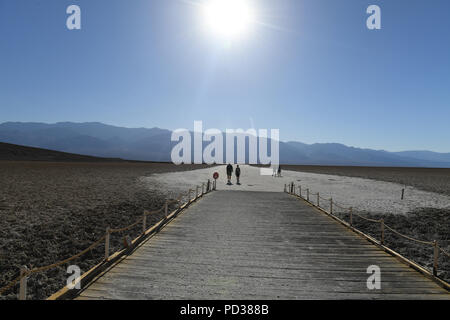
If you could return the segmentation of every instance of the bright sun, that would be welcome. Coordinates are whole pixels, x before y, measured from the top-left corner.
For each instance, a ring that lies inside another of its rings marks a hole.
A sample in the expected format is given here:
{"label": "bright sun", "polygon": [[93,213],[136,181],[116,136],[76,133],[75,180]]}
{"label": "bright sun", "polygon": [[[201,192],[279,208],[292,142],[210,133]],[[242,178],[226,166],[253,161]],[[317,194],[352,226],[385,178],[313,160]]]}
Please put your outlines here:
{"label": "bright sun", "polygon": [[209,31],[229,39],[234,39],[249,31],[250,27],[254,22],[254,10],[250,5],[249,0],[208,0],[205,5],[204,12],[206,20],[206,26]]}

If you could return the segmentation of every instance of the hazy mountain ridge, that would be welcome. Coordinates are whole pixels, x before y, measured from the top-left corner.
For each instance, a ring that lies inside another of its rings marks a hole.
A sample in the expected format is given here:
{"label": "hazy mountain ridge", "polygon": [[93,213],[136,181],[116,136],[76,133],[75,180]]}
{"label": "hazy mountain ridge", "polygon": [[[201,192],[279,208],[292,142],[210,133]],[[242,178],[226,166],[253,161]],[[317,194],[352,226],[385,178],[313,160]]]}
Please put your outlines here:
{"label": "hazy mountain ridge", "polygon": [[[171,142],[171,131],[158,128],[126,128],[108,125],[96,122],[84,123],[61,122],[54,124],[7,122],[0,125],[0,141],[2,142],[66,152],[101,157],[153,161],[170,161],[170,153],[176,142]],[[309,145],[304,143],[292,142],[280,142],[280,162],[287,164],[336,165],[371,166],[411,166],[434,167],[450,167],[450,153],[439,153],[428,151],[415,151],[391,152],[351,147],[336,143],[318,143]],[[248,155],[248,146],[246,151]]]}
{"label": "hazy mountain ridge", "polygon": [[105,162],[122,161],[119,159],[114,159],[95,157],[76,154],[62,152],[31,147],[22,146],[0,142],[0,160],[7,161],[40,161],[63,162]]}

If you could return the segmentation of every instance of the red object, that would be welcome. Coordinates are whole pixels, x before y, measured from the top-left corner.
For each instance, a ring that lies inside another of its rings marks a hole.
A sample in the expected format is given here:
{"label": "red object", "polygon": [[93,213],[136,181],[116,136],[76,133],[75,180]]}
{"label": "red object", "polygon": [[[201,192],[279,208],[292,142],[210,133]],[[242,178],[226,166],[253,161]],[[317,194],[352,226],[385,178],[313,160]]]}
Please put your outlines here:
{"label": "red object", "polygon": [[216,181],[219,177],[219,174],[220,173],[216,172],[213,174],[213,177]]}

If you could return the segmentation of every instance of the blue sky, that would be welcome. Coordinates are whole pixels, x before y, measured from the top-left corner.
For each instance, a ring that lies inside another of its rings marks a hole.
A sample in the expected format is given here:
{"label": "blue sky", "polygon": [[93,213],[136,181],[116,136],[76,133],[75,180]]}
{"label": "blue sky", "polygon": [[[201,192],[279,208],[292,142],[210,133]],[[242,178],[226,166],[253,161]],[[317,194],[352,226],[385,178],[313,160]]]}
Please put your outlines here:
{"label": "blue sky", "polygon": [[[338,142],[353,146],[397,151],[425,149],[450,153],[450,0],[401,0],[391,1],[369,0],[254,0],[258,22],[249,33],[229,45],[205,30],[202,11],[191,3],[204,0],[93,0],[0,0],[0,121],[74,122],[95,121],[130,127],[193,128],[193,120],[203,120],[205,128],[279,128],[281,141],[295,140],[307,143],[322,142]],[[80,5],[82,12],[82,30],[70,31],[66,28],[66,8],[72,4]],[[366,27],[366,8],[372,4],[380,5],[382,12],[382,30],[369,31]]]}

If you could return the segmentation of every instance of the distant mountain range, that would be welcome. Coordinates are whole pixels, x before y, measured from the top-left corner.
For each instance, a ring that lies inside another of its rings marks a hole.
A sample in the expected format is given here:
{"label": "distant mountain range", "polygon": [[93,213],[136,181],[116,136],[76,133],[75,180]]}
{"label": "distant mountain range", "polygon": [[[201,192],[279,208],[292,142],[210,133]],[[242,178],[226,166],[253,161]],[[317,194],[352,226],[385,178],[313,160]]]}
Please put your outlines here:
{"label": "distant mountain range", "polygon": [[[63,122],[54,124],[7,122],[0,124],[0,142],[47,149],[70,153],[108,158],[120,158],[130,160],[157,161],[171,161],[170,156],[172,148],[177,142],[171,142],[171,131],[157,128],[126,128],[113,126],[100,123],[81,123]],[[280,142],[280,162],[284,164],[366,166],[438,167],[450,168],[450,153],[439,153],[427,151],[386,152],[388,151],[356,148],[335,143],[315,144],[310,145],[298,142]]]}
{"label": "distant mountain range", "polygon": [[0,142],[0,161],[40,161],[63,162],[118,162],[124,160],[118,159],[113,159],[96,157],[76,154],[62,152],[50,150],[39,148],[29,147],[12,144],[4,143]]}

